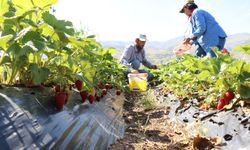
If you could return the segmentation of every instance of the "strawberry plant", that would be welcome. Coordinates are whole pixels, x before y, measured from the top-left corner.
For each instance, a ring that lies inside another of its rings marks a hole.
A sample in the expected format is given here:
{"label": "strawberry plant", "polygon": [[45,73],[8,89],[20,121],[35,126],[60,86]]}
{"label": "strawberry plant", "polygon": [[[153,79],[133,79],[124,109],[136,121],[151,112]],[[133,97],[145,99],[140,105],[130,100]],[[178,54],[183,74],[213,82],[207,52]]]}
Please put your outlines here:
{"label": "strawberry plant", "polygon": [[[224,53],[219,52],[215,49],[214,49],[219,58],[198,58],[195,56],[189,55],[187,54],[182,56],[177,59],[172,59],[165,65],[159,67],[159,72],[157,75],[159,76],[159,80],[163,81],[163,85],[170,91],[174,92],[177,96],[184,97],[190,97],[190,95],[198,97],[202,96],[205,97],[205,102],[212,106],[216,106],[217,103],[220,103],[219,108],[224,105],[229,103],[233,98],[234,100],[235,95],[239,95],[237,98],[249,99],[250,97],[249,93],[250,87],[250,65],[245,62],[241,60],[236,59]],[[224,97],[223,103],[216,100],[220,97]]]}
{"label": "strawberry plant", "polygon": [[[88,98],[91,105],[95,98],[96,92],[95,87],[101,83],[108,83],[112,86],[120,89],[124,88],[125,83],[123,73],[124,67],[118,63],[116,59],[111,56],[116,51],[111,48],[102,48],[100,43],[98,43],[92,35],[86,35],[82,32],[75,30],[71,22],[57,19],[50,11],[51,6],[57,2],[57,0],[47,0],[43,1],[39,0],[1,0],[0,21],[0,72],[4,73],[0,75],[0,82],[10,84],[23,84],[27,87],[34,87],[34,85],[38,87],[45,86],[53,86],[55,100],[57,108],[62,109],[69,98],[73,84],[79,91],[83,102]],[[97,102],[100,97],[96,97]]]}
{"label": "strawberry plant", "polygon": [[123,78],[123,69],[112,56],[114,49],[101,47],[100,43],[96,42],[94,36],[88,36],[74,29],[72,24],[70,21],[62,20],[58,20],[54,15],[49,12],[51,5],[55,4],[58,0],[48,0],[44,1],[32,0],[25,0],[21,1],[17,0],[7,1],[9,0],[3,0],[1,3],[0,30],[1,28],[0,43],[0,70],[5,73],[0,78],[1,83],[18,84],[26,84],[30,86],[35,85],[39,85],[43,83],[51,85],[60,85],[62,88],[75,82],[75,79],[79,79],[83,83],[77,82],[76,87],[80,92],[84,86],[84,90],[89,90],[101,83],[109,83],[118,88],[123,88],[125,84]]}
{"label": "strawberry plant", "polygon": [[248,45],[238,46],[234,49],[240,51],[246,52],[245,53],[250,55],[250,44],[246,44]]}
{"label": "strawberry plant", "polygon": [[96,95],[95,98],[97,102],[99,102],[101,98],[100,96]]}
{"label": "strawberry plant", "polygon": [[88,96],[88,92],[86,91],[82,91],[81,90],[80,95],[82,99],[83,104],[84,103]]}

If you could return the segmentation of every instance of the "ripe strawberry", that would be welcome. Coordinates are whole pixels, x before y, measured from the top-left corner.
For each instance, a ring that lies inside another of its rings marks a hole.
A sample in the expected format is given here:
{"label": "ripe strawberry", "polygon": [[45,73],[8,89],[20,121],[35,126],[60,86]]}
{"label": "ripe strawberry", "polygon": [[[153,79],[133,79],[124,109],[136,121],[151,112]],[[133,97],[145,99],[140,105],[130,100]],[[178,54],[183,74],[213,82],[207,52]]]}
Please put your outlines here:
{"label": "ripe strawberry", "polygon": [[225,92],[224,94],[224,98],[228,99],[230,102],[235,96],[233,92],[229,90],[230,91]]}
{"label": "ripe strawberry", "polygon": [[61,93],[57,93],[55,96],[55,100],[56,106],[60,111],[62,109],[64,104],[65,104],[66,96],[67,95],[63,92],[59,92]]}
{"label": "ripe strawberry", "polygon": [[225,105],[229,104],[231,100],[232,99],[230,99],[226,97],[224,97],[224,101]]}
{"label": "ripe strawberry", "polygon": [[56,92],[60,92],[60,85],[55,85],[54,88],[55,93]]}
{"label": "ripe strawberry", "polygon": [[219,110],[223,109],[223,108],[225,104],[225,100],[222,98],[220,98],[218,103],[217,108]]}
{"label": "ripe strawberry", "polygon": [[90,104],[92,104],[95,98],[93,95],[89,95],[88,98]]}
{"label": "ripe strawberry", "polygon": [[81,97],[83,102],[85,102],[86,99],[88,95],[87,91],[81,91],[80,94]]}
{"label": "ripe strawberry", "polygon": [[80,80],[76,80],[75,83],[76,88],[80,91],[82,90],[82,85],[84,83]]}
{"label": "ripe strawberry", "polygon": [[220,51],[223,53],[230,54],[228,50],[225,48],[224,48]]}
{"label": "ripe strawberry", "polygon": [[116,96],[117,94],[119,96],[121,93],[120,89],[119,91],[118,89],[116,92]]}
{"label": "ripe strawberry", "polygon": [[107,94],[107,90],[105,89],[103,89],[101,93],[101,95],[105,96]]}

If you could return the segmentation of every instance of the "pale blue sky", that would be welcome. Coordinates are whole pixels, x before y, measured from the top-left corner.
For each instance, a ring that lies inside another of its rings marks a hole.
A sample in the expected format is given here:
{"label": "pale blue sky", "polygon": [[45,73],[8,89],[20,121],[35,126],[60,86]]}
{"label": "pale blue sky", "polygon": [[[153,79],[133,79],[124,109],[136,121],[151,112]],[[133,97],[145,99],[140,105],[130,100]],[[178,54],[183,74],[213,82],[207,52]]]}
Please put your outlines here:
{"label": "pale blue sky", "polygon": [[[77,28],[82,27],[91,34],[95,34],[98,40],[104,41],[111,40],[116,40],[129,41],[133,40],[138,33],[145,33],[150,41],[163,41],[183,35],[186,29],[187,17],[179,12],[183,5],[183,0],[60,0],[54,7],[56,11],[55,15],[60,19],[65,19],[73,22],[74,26]],[[206,10],[212,14],[224,29],[228,35],[239,33],[250,33],[250,0],[195,0],[196,4],[202,9]]]}

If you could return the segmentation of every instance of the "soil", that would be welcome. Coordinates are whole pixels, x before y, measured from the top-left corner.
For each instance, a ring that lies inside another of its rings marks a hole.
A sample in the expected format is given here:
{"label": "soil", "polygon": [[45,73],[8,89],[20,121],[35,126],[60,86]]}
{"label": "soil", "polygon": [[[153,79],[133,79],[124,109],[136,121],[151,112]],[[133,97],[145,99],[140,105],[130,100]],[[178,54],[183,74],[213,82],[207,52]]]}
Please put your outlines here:
{"label": "soil", "polygon": [[[124,138],[119,140],[108,148],[110,150],[193,150],[191,149],[197,150],[212,149],[218,147],[215,145],[220,145],[222,141],[220,137],[216,137],[208,139],[204,137],[197,136],[192,138],[188,137],[184,130],[185,126],[174,124],[168,116],[170,109],[169,107],[165,106],[160,103],[156,104],[153,108],[149,109],[145,107],[138,102],[142,100],[142,94],[134,93],[125,93],[126,100],[124,106],[124,110],[123,114],[125,122],[127,126],[125,133]],[[250,103],[243,102],[239,103],[245,115],[250,116]],[[231,135],[226,135],[225,140],[231,140]],[[248,119],[241,123],[248,123]],[[153,96],[157,95],[155,92]]]}
{"label": "soil", "polygon": [[128,126],[125,132],[124,138],[119,140],[108,148],[110,150],[152,150],[188,150],[193,149],[192,144],[193,142],[189,139],[184,139],[183,133],[179,132],[175,132],[178,130],[174,130],[174,125],[170,121],[168,117],[169,110],[170,109],[164,106],[160,106],[156,105],[151,109],[147,109],[138,104],[137,101],[140,100],[134,97],[141,96],[133,92],[133,94],[126,94],[127,101],[125,101],[124,106],[124,117],[125,121]]}

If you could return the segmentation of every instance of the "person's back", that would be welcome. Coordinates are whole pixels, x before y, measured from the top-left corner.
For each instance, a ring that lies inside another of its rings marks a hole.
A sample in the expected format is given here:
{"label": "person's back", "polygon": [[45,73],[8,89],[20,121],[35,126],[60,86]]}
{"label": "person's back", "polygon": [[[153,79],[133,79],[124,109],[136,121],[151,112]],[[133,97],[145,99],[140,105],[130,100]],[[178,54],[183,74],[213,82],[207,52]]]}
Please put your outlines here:
{"label": "person's back", "polygon": [[[200,22],[197,24],[205,27],[203,29],[202,27],[204,33],[197,37],[197,41],[202,45],[204,44],[209,47],[212,46],[217,46],[218,40],[219,40],[218,37],[224,38],[228,36],[226,34],[225,32],[212,15],[208,12],[204,10],[196,8],[193,12],[191,20],[191,23]],[[196,23],[195,25],[192,25],[193,31],[197,30],[199,28]],[[203,16],[204,18],[204,23],[202,20]],[[222,46],[221,50],[223,48]]]}

